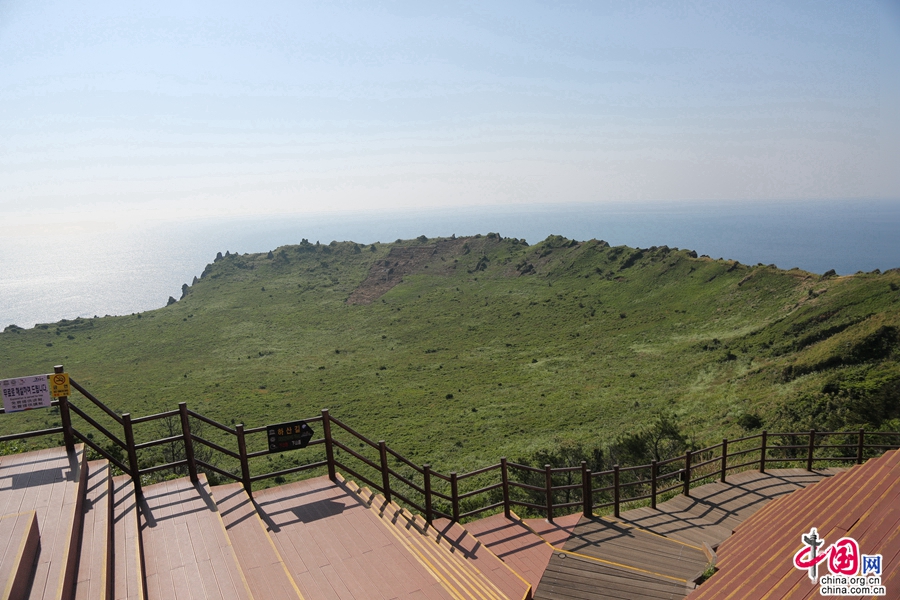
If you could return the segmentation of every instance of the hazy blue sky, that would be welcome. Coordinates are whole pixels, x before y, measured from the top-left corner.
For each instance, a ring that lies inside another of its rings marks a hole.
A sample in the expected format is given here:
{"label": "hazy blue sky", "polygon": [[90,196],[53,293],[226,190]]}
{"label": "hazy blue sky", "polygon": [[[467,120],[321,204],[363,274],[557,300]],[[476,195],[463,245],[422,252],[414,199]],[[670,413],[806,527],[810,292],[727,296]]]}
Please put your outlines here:
{"label": "hazy blue sky", "polygon": [[197,217],[202,215],[577,202],[900,197],[900,4],[887,0],[591,2],[443,2],[436,8],[422,2],[229,2],[0,0],[0,216],[25,220]]}

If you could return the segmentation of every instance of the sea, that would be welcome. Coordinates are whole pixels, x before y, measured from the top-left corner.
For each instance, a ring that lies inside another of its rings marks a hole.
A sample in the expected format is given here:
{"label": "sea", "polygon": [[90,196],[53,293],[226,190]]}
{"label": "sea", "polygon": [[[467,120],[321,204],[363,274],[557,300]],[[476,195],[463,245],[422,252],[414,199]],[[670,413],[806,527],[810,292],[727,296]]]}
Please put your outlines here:
{"label": "sea", "polygon": [[0,228],[0,329],[13,324],[25,328],[66,319],[134,313],[164,307],[169,297],[180,298],[182,284],[191,282],[219,252],[260,253],[305,240],[327,243],[333,240],[369,243],[405,239],[495,232],[534,244],[555,233],[576,240],[602,239],[612,244],[635,247],[666,246],[690,249],[702,255],[737,260],[745,264],[774,264],[783,269],[798,268],[818,274],[834,269],[840,275],[900,268],[900,200],[823,200],[817,201],[663,202],[509,206],[307,214],[177,219],[54,228],[48,227],[10,233],[10,227]]}

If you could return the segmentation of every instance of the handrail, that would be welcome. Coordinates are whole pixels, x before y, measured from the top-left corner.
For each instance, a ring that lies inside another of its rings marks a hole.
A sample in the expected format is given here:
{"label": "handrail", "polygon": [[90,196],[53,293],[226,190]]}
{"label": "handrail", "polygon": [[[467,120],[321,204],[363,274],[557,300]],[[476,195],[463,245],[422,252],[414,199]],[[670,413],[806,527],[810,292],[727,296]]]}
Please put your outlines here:
{"label": "handrail", "polygon": [[[523,507],[553,519],[554,511],[581,508],[588,517],[593,510],[611,508],[617,514],[622,503],[649,500],[654,507],[659,496],[681,489],[688,496],[692,484],[718,478],[724,482],[730,472],[756,466],[762,471],[767,463],[805,463],[810,471],[816,463],[862,462],[870,452],[900,448],[900,432],[866,431],[763,432],[722,442],[645,465],[615,466],[612,470],[594,471],[586,464],[538,467],[501,460],[500,464],[491,464],[466,473],[443,474],[427,465],[417,465],[382,441],[376,443],[323,410],[322,414],[303,420],[309,423],[323,422],[323,437],[308,442],[307,447],[326,445],[326,459],[271,472],[251,474],[250,461],[273,453],[268,449],[248,452],[245,436],[265,432],[268,426],[251,427],[230,427],[187,408],[182,402],[179,409],[134,418],[116,413],[70,378],[72,387],[124,428],[124,440],[64,396],[51,404],[60,407],[63,426],[0,436],[0,442],[52,435],[63,434],[68,449],[76,438],[135,479],[136,492],[141,493],[140,476],[168,469],[187,470],[195,481],[198,467],[209,473],[242,482],[250,493],[254,482],[325,467],[334,479],[336,466],[378,491],[426,514],[426,518],[445,517],[458,520],[502,508],[507,515],[512,506]],[[135,443],[133,425],[181,415],[180,434]],[[138,469],[138,452],[166,444],[179,444],[183,458]],[[114,458],[107,449],[71,424],[71,413],[127,452],[127,461]],[[239,451],[234,451],[216,441],[191,432],[189,417],[208,425],[225,436],[235,436]],[[381,454],[373,461],[333,436],[332,426],[350,435]],[[193,442],[197,442],[220,456],[241,463],[231,471],[194,454]],[[334,457],[335,447],[381,476],[381,484]],[[389,465],[389,456],[413,470],[409,478]],[[477,477],[480,488],[460,491],[460,482]],[[829,437],[844,436],[839,441],[856,439],[856,443],[824,444]],[[613,484],[594,488],[592,482],[609,482]],[[756,456],[736,464],[736,460],[748,454]],[[465,513],[459,509],[462,501],[467,502]],[[751,447],[739,443],[759,440]],[[775,440],[793,442],[780,446]],[[659,468],[675,464],[663,472]],[[452,514],[445,513],[448,504]]]}
{"label": "handrail", "polygon": [[133,425],[152,421],[175,416],[179,416],[180,412],[177,408],[176,410],[167,411],[160,413],[134,418],[133,417],[131,421]]}
{"label": "handrail", "polygon": [[94,403],[98,407],[119,423],[121,425],[123,421],[120,415],[111,410],[106,404],[99,400],[86,390],[79,384],[75,380],[70,377],[70,385],[82,394],[86,398]]}
{"label": "handrail", "polygon": [[84,419],[96,429],[105,435],[123,449],[127,449],[127,444],[116,436],[95,420],[76,406],[70,404],[70,409]]}
{"label": "handrail", "polygon": [[230,434],[235,435],[237,434],[236,429],[231,428],[225,425],[219,423],[205,416],[188,409],[187,411],[188,415],[199,420],[200,421],[210,425]]}

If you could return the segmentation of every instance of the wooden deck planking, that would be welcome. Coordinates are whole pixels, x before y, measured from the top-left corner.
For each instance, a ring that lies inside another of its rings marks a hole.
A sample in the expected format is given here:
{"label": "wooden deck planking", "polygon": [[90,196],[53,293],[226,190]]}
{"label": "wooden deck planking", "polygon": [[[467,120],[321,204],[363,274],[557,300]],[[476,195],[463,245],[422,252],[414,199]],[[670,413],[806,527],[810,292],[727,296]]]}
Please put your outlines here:
{"label": "wooden deck planking", "polygon": [[209,489],[205,476],[201,474],[196,484],[185,478],[165,482],[146,487],[140,505],[139,523],[145,558],[147,594],[149,599],[183,600],[198,597],[213,599],[248,600],[252,597],[244,578]]}
{"label": "wooden deck planking", "polygon": [[140,541],[138,525],[137,505],[133,483],[128,475],[120,475],[112,479],[113,501],[112,515],[113,519],[113,545],[110,551],[113,553],[113,573],[114,579],[113,600],[145,600],[144,581],[140,549]]}
{"label": "wooden deck planking", "polygon": [[[720,571],[697,591],[695,598],[795,598],[818,597],[818,586],[809,581],[805,572],[793,568],[791,560],[795,552],[801,548],[800,535],[815,526],[827,545],[845,534],[858,540],[862,554],[900,553],[900,482],[900,453],[892,452],[773,503],[743,524],[720,550]],[[885,581],[896,577],[900,570],[884,559]]]}
{"label": "wooden deck planking", "polygon": [[671,500],[657,505],[656,509],[645,507],[631,510],[621,513],[620,520],[667,537],[698,546],[705,542],[715,547],[729,537],[733,529],[773,499],[789,494],[833,474],[835,470],[825,470],[812,473],[797,469],[774,469],[764,473],[747,471],[731,475],[726,483],[717,482],[704,485],[691,490],[691,497],[677,496]]}
{"label": "wooden deck planking", "polygon": [[324,476],[258,492],[254,496],[259,513],[291,574],[304,597],[309,599],[348,598],[375,600],[398,598],[451,598],[431,574],[385,527],[363,502]]}
{"label": "wooden deck planking", "polygon": [[26,595],[39,546],[39,529],[35,511],[22,512],[0,517],[0,600],[16,600]]}
{"label": "wooden deck planking", "polygon": [[75,580],[75,600],[105,599],[111,588],[112,581],[109,567],[112,556],[109,552],[111,529],[110,515],[111,511],[111,481],[108,461],[102,460],[88,462],[88,475],[84,502],[81,513],[82,523],[82,534],[79,546],[79,560]]}
{"label": "wooden deck planking", "polygon": [[708,563],[708,559],[702,549],[639,529],[601,518],[586,519],[582,517],[572,536],[566,543],[563,549],[569,552],[581,554],[604,561],[608,564],[623,565],[618,569],[633,572],[647,571],[659,576],[689,581],[702,572]]}
{"label": "wooden deck planking", "polygon": [[538,589],[535,593],[535,600],[631,600],[639,598],[667,600],[684,597],[689,591],[685,584],[644,573],[620,569],[599,563],[557,553],[551,558]]}
{"label": "wooden deck planking", "polygon": [[544,519],[507,519],[500,514],[466,524],[465,528],[469,531],[494,554],[531,585],[533,591],[537,587],[553,553],[553,545],[562,546],[574,530],[580,516],[576,514],[557,518],[551,523]]}
{"label": "wooden deck planking", "polygon": [[469,531],[462,526],[445,519],[437,519],[432,526],[439,543],[446,543],[452,545],[452,551],[457,552],[488,578],[509,598],[516,600],[520,600],[530,593],[532,585],[500,559],[484,544]]}
{"label": "wooden deck planking", "polygon": [[40,537],[40,547],[37,554],[33,578],[27,597],[31,599],[54,599],[69,596],[73,585],[77,556],[77,545],[81,522],[76,516],[80,510],[85,471],[83,446],[79,444],[71,455],[63,448],[51,448],[19,455],[4,456],[0,462],[0,516],[33,510],[36,514]]}
{"label": "wooden deck planking", "polygon": [[252,500],[239,483],[212,487],[212,494],[215,499],[228,535],[252,593],[256,599],[302,600],[302,596],[296,584],[290,576],[289,572],[273,541],[269,536]]}

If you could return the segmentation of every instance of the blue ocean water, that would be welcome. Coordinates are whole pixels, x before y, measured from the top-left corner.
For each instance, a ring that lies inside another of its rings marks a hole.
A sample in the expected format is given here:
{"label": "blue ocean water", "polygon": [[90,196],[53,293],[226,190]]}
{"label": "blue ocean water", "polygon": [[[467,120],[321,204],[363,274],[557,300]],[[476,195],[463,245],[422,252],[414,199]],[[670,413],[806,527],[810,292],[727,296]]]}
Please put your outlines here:
{"label": "blue ocean water", "polygon": [[604,239],[611,244],[644,247],[665,245],[692,249],[701,254],[738,260],[746,264],[763,263],[821,273],[833,268],[840,274],[900,267],[900,201],[851,201],[738,202],[732,203],[689,202],[460,208],[452,210],[386,211],[351,214],[290,215],[281,217],[229,218],[164,222],[73,232],[58,236],[36,235],[0,236],[0,328],[10,324],[26,327],[67,318],[125,314],[163,307],[169,296],[180,297],[181,286],[200,274],[218,252],[263,252],[307,238],[311,241],[351,240],[362,243],[385,242],[425,235],[429,237],[495,232],[535,243],[554,233],[579,240]]}

